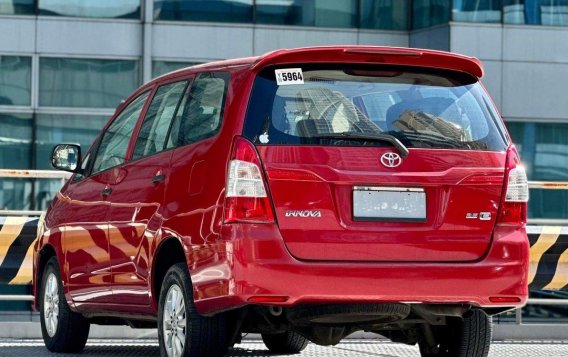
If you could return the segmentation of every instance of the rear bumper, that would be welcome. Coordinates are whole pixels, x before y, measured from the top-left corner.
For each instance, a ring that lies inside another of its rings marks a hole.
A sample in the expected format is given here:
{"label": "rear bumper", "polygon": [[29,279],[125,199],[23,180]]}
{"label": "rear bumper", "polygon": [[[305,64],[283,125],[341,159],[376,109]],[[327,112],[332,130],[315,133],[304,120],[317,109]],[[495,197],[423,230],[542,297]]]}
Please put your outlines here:
{"label": "rear bumper", "polygon": [[[403,302],[422,303],[462,303],[487,308],[524,306],[528,294],[527,283],[529,247],[525,229],[496,228],[491,249],[484,258],[476,262],[436,263],[385,262],[369,263],[345,262],[310,262],[300,261],[292,257],[287,250],[276,226],[270,225],[228,225],[223,228],[223,235],[226,239],[226,261],[217,261],[215,270],[224,272],[222,280],[194,282],[196,293],[196,307],[203,315],[246,305],[251,297],[264,296],[286,297],[286,301],[275,303],[269,305],[290,306],[309,303]],[[490,301],[490,297],[517,297],[519,302],[495,303]],[[206,267],[199,275],[208,272]]]}

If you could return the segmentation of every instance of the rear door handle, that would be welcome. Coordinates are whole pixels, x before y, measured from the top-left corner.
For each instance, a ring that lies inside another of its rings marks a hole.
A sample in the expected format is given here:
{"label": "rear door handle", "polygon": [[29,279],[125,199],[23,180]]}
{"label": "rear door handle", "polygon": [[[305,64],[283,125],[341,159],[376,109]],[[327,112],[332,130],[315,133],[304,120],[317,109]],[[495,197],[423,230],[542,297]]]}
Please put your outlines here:
{"label": "rear door handle", "polygon": [[108,187],[106,187],[101,191],[101,195],[104,197],[105,197],[109,196],[112,192],[113,191],[112,188]]}
{"label": "rear door handle", "polygon": [[157,174],[152,178],[152,182],[155,184],[163,182],[165,179],[165,175],[161,174]]}

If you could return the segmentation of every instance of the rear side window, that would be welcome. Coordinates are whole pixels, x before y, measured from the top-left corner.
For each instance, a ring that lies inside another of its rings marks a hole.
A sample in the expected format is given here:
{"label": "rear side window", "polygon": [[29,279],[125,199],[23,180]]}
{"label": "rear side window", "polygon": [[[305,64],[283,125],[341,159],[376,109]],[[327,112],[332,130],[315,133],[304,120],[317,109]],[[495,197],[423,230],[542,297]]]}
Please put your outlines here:
{"label": "rear side window", "polygon": [[461,72],[403,67],[386,66],[312,65],[294,65],[289,68],[302,68],[303,83],[278,85],[275,76],[275,67],[264,69],[256,78],[248,108],[243,135],[257,144],[278,145],[374,145],[378,146],[389,145],[380,141],[350,140],[346,134],[389,134],[397,138],[408,147],[423,148],[444,148],[501,151],[507,147],[507,141],[500,120],[489,99],[475,78]]}
{"label": "rear side window", "polygon": [[145,92],[132,101],[114,120],[107,129],[102,137],[92,169],[93,174],[124,163],[128,145],[138,118],[148,97],[149,92]]}
{"label": "rear side window", "polygon": [[135,160],[142,157],[150,155],[163,150],[167,135],[174,115],[187,84],[187,80],[173,83],[160,86],[156,91],[144,118],[137,138],[132,159]]}
{"label": "rear side window", "polygon": [[223,110],[229,78],[229,74],[224,72],[214,72],[210,73],[203,73],[197,76],[190,88],[184,97],[176,114],[172,127],[170,137],[168,141],[167,147],[175,147],[190,144],[212,136],[216,134],[220,127],[223,114]]}

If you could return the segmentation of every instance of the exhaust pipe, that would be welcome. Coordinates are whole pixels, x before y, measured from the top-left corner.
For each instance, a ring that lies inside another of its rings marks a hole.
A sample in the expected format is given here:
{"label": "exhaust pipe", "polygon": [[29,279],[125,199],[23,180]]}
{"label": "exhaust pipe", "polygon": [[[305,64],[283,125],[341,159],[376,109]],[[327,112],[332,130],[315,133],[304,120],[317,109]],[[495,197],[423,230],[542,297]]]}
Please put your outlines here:
{"label": "exhaust pipe", "polygon": [[269,306],[268,309],[271,315],[276,317],[281,316],[283,312],[283,308],[278,306]]}

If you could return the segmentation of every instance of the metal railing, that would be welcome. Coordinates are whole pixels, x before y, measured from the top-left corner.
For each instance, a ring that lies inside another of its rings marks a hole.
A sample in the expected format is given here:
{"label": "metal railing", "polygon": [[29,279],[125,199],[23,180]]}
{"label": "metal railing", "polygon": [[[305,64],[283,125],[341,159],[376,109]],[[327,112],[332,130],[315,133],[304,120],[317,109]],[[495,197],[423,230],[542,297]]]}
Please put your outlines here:
{"label": "metal railing", "polygon": [[[32,179],[61,179],[61,187],[72,174],[68,172],[52,170],[22,170],[0,169],[0,178],[9,178]],[[0,209],[0,215],[13,216],[40,216],[43,211],[39,210],[16,210]]]}
{"label": "metal railing", "polygon": [[568,182],[562,181],[529,181],[529,188],[540,189],[566,190],[568,190]]}
{"label": "metal railing", "polygon": [[18,170],[4,169],[0,169],[0,177],[5,178],[49,178],[56,179],[58,178],[64,180],[69,178],[72,174],[69,172],[60,171],[56,170]]}
{"label": "metal railing", "polygon": [[[562,181],[529,181],[529,189],[534,189],[557,190],[568,190],[568,182]],[[560,219],[556,218],[553,219],[549,218],[528,218],[528,224],[533,225],[541,225],[545,226],[556,225],[568,225],[568,218],[564,219]]]}
{"label": "metal railing", "polygon": [[[568,306],[568,299],[553,299],[533,298],[529,298],[526,305],[534,305],[557,306]],[[515,324],[521,325],[523,321],[522,312],[522,308],[516,308],[515,311]]]}
{"label": "metal railing", "polygon": [[[568,190],[568,182],[562,181],[529,181],[529,189],[563,190]],[[559,306],[568,306],[568,299],[555,299],[533,298],[529,298],[526,305],[536,305]],[[548,226],[553,225],[568,225],[568,219],[553,219],[533,218],[529,218],[527,224]],[[515,309],[515,320],[516,324],[522,324],[522,309]]]}
{"label": "metal railing", "polygon": [[34,300],[34,296],[32,295],[6,295],[0,294],[0,301],[30,301],[30,302]]}

